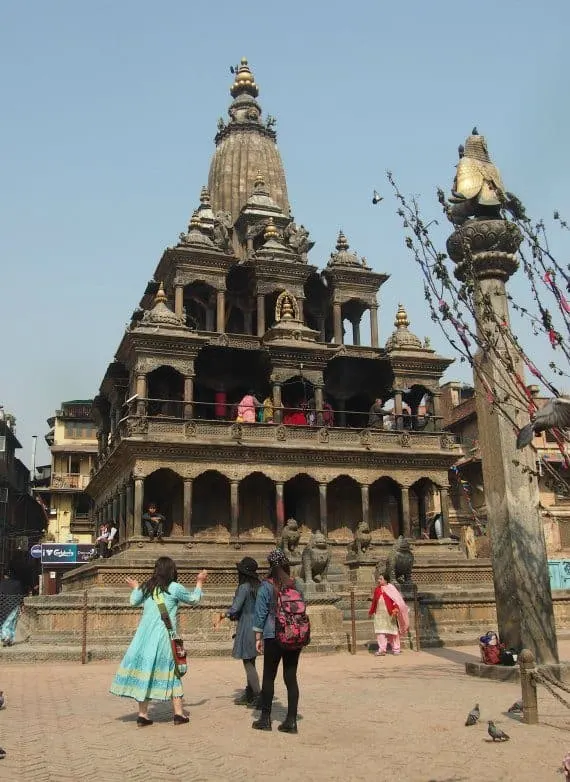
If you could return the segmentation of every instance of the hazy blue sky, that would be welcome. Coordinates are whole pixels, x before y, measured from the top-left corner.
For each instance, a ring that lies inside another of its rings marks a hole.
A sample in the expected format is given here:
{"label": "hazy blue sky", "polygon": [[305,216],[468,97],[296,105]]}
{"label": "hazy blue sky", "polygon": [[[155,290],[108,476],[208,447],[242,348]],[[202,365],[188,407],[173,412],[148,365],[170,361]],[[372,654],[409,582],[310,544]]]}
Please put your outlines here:
{"label": "hazy blue sky", "polygon": [[[532,215],[550,215],[555,207],[568,215],[569,146],[570,4],[567,0],[498,0],[459,4],[450,0],[411,0],[407,3],[314,1],[277,3],[173,0],[83,0],[0,1],[0,69],[2,76],[0,243],[3,335],[0,401],[17,416],[24,459],[29,463],[32,434],[40,435],[39,463],[47,460],[45,420],[64,399],[92,397],[162,252],[185,227],[207,177],[217,120],[229,107],[230,65],[247,55],[259,86],[262,109],[278,118],[278,142],[284,160],[293,212],[317,240],[310,262],[325,264],[341,226],[355,249],[376,269],[392,274],[381,293],[381,341],[389,335],[399,299],[407,306],[413,330],[447,355],[449,351],[425,312],[420,274],[407,255],[391,198],[374,208],[369,200],[373,186],[385,192],[385,170],[392,169],[405,192],[421,195],[428,214],[437,214],[434,187],[451,185],[459,145],[476,123],[510,190],[520,195]],[[464,367],[454,366],[447,377],[466,377]]]}

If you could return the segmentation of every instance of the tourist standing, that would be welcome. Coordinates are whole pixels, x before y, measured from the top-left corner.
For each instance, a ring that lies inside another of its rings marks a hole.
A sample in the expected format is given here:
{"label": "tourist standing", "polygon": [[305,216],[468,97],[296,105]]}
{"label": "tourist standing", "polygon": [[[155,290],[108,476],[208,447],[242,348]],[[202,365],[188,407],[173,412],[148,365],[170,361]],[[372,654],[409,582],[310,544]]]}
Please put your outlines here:
{"label": "tourist standing", "polygon": [[397,588],[386,581],[382,574],[377,581],[377,585],[373,593],[372,601],[368,615],[374,619],[374,630],[378,644],[377,656],[385,656],[387,649],[387,644],[390,643],[392,653],[398,656],[401,652],[400,634],[405,634],[409,626],[409,613],[406,604]]}
{"label": "tourist standing", "polygon": [[24,592],[20,581],[15,578],[13,572],[10,571],[5,574],[3,579],[0,583],[0,639],[4,647],[12,646],[14,644],[17,624],[20,613]]}
{"label": "tourist standing", "polygon": [[257,593],[253,628],[255,633],[257,653],[264,655],[264,659],[261,698],[261,716],[251,725],[255,730],[271,731],[271,712],[274,693],[274,684],[280,662],[283,661],[283,676],[287,691],[288,704],[286,720],[277,727],[281,732],[297,733],[297,714],[299,695],[297,676],[300,649],[284,649],[276,640],[276,614],[278,594],[288,588],[296,590],[302,599],[303,583],[291,577],[289,563],[284,552],[277,547],[267,556],[270,567],[268,579],[263,581]]}
{"label": "tourist standing", "polygon": [[133,588],[129,601],[132,606],[143,606],[143,613],[132,641],[118,669],[110,688],[111,694],[132,698],[138,702],[137,726],[144,727],[154,724],[148,717],[149,702],[172,700],[175,725],[189,723],[189,718],[184,715],[182,682],[173,656],[170,635],[162,618],[159,604],[163,601],[169,616],[174,633],[176,632],[176,617],[179,604],[197,604],[202,596],[202,586],[207,577],[207,571],[203,570],[198,574],[196,586],[192,592],[177,582],[177,569],[174,561],[168,557],[159,557],[156,562],[152,576],[141,586],[134,579],[127,579],[127,583]]}
{"label": "tourist standing", "polygon": [[165,517],[159,513],[156,503],[150,503],[147,511],[142,517],[145,530],[150,542],[157,538],[158,542],[162,543],[163,541],[164,527]]}
{"label": "tourist standing", "polygon": [[388,415],[388,411],[383,406],[383,399],[377,398],[369,409],[368,426],[371,428],[384,429],[384,416]]}
{"label": "tourist standing", "polygon": [[244,692],[234,701],[236,705],[246,705],[252,707],[259,705],[260,687],[259,677],[256,668],[256,661],[257,653],[253,626],[256,597],[261,582],[257,573],[258,565],[256,560],[250,557],[246,557],[236,564],[238,573],[239,583],[231,606],[227,612],[221,615],[216,627],[223,618],[227,618],[237,623],[232,653],[233,658],[242,660],[246,675],[246,687]]}

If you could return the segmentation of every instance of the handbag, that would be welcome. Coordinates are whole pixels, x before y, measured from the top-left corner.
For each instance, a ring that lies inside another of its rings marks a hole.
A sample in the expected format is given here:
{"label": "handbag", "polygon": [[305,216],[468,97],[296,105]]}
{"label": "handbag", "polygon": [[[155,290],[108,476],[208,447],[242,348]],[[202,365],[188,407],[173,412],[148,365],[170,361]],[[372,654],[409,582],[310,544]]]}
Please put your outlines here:
{"label": "handbag", "polygon": [[171,649],[175,667],[175,673],[178,678],[182,678],[186,674],[188,669],[187,660],[187,654],[184,645],[184,641],[175,634],[170,617],[167,610],[162,593],[156,589],[153,594],[153,599],[158,608],[169,637]]}
{"label": "handbag", "polygon": [[488,631],[488,633],[480,638],[480,644],[481,658],[483,663],[489,665],[497,665],[501,663],[501,654],[504,649],[504,645],[500,643],[500,639],[496,633],[492,631]]}

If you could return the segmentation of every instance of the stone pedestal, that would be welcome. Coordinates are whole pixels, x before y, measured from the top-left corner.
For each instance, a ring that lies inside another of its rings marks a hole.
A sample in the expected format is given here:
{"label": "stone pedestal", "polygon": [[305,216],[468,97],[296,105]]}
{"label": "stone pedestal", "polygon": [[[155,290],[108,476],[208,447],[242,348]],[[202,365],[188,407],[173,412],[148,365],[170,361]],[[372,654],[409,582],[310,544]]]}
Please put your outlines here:
{"label": "stone pedestal", "polygon": [[349,579],[350,583],[359,588],[368,588],[372,589],[375,585],[376,581],[376,569],[380,560],[377,558],[375,559],[347,559],[346,564],[349,574]]}

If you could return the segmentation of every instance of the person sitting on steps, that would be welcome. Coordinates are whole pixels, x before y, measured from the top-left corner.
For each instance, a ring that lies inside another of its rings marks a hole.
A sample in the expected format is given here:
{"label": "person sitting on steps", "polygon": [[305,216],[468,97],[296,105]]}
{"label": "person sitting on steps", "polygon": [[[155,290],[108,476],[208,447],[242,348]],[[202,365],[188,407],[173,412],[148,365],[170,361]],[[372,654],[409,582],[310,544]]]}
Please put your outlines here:
{"label": "person sitting on steps", "polygon": [[156,503],[150,503],[147,511],[142,517],[143,523],[150,542],[157,538],[158,542],[162,543],[163,541],[164,525],[165,517],[159,513]]}

